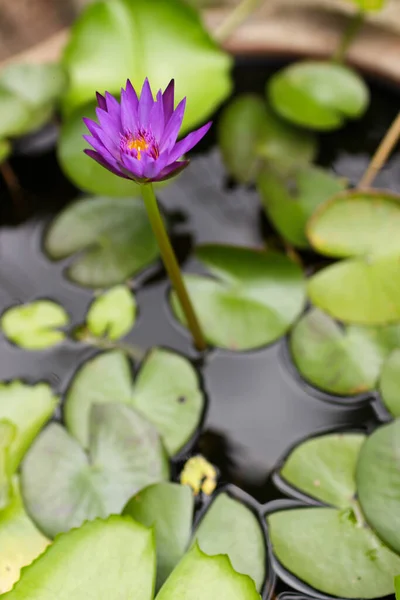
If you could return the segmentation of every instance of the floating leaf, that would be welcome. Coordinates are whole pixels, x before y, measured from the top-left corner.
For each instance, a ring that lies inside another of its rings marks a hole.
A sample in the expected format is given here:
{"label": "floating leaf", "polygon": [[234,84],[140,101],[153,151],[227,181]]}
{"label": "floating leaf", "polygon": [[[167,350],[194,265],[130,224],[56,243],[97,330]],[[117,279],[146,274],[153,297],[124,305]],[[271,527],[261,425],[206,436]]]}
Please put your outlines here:
{"label": "floating leaf", "polygon": [[281,70],[268,81],[268,96],[273,107],[280,116],[298,125],[317,130],[330,130],[335,129],[343,125],[346,119],[352,119],[361,117],[367,108],[369,101],[369,94],[368,89],[362,78],[356,72],[345,66],[331,62],[313,61],[303,61],[291,65]]}
{"label": "floating leaf", "polygon": [[15,426],[15,434],[10,447],[11,471],[15,471],[28,448],[44,425],[50,418],[58,402],[58,397],[54,396],[49,385],[42,383],[34,385],[27,385],[17,380],[7,383],[0,383],[0,420],[4,420],[8,421]]}
{"label": "floating leaf", "polygon": [[[285,333],[301,312],[305,301],[304,281],[300,267],[283,255],[273,252],[266,252],[246,248],[215,245],[204,245],[197,249],[196,256],[210,271],[214,277],[191,275],[185,277],[189,292],[207,340],[217,346],[234,350],[246,350],[266,345],[276,340]],[[184,323],[184,317],[175,293],[171,293],[171,299],[173,310],[180,321]]]}
{"label": "floating leaf", "polygon": [[232,567],[229,558],[225,555],[210,557],[204,553],[195,545],[185,556],[168,579],[157,596],[155,600],[193,600],[215,598],[234,600],[259,600],[260,597],[256,590],[254,583],[250,577],[236,573]]}
{"label": "floating leaf", "polygon": [[228,554],[233,567],[236,571],[250,576],[254,581],[258,590],[260,590],[265,580],[265,566],[267,561],[264,535],[258,519],[249,508],[242,503],[225,493],[220,493],[208,509],[193,537],[207,555]]}
{"label": "floating leaf", "polygon": [[14,306],[6,310],[1,317],[1,328],[4,334],[10,341],[23,348],[31,350],[39,350],[51,347],[61,342],[66,337],[64,332],[58,329],[67,325],[69,321],[68,315],[62,306],[54,302],[47,300],[38,300],[27,304]]}
{"label": "floating leaf", "polygon": [[310,439],[297,446],[286,459],[279,475],[292,486],[304,493],[321,501],[339,508],[351,507],[356,493],[355,472],[360,449],[365,440],[365,435],[348,433],[325,435]]}
{"label": "floating leaf", "polygon": [[400,571],[400,557],[389,550],[368,527],[363,527],[358,524],[351,510],[340,511],[329,508],[301,508],[281,511],[269,515],[267,519],[271,541],[274,553],[282,565],[294,575],[320,592],[344,598],[381,598],[393,592],[393,577]]}
{"label": "floating leaf", "polygon": [[382,540],[393,548],[396,552],[400,552],[400,497],[398,493],[400,485],[400,469],[398,459],[400,448],[400,419],[388,425],[379,427],[366,441],[361,451],[357,469],[357,484],[358,494],[361,506],[367,520]]}
{"label": "floating leaf", "polygon": [[[12,473],[10,455],[11,445],[16,435],[16,429],[14,425],[8,421],[4,420],[0,420],[0,515],[2,509],[8,504],[10,495],[10,480]],[[0,595],[1,593],[1,580],[0,582]]]}
{"label": "floating leaf", "polygon": [[186,359],[170,351],[154,348],[146,358],[133,385],[130,363],[128,359],[121,351],[114,351],[101,354],[85,363],[77,373],[67,393],[64,414],[68,430],[86,447],[89,441],[88,421],[90,411],[92,404],[120,402],[131,405],[151,422],[158,429],[169,455],[176,454],[192,437],[200,422],[204,406],[204,396],[200,389],[197,373]]}
{"label": "floating leaf", "polygon": [[158,256],[158,248],[149,223],[145,208],[142,201],[129,198],[119,198],[93,197],[68,206],[55,220],[48,231],[45,240],[45,249],[50,258],[57,260],[79,253],[74,262],[68,269],[68,276],[76,283],[90,287],[105,287],[123,282],[151,264]]}
{"label": "floating leaf", "polygon": [[327,392],[347,396],[355,395],[375,388],[384,361],[393,349],[400,346],[400,325],[394,325],[378,328],[370,328],[351,325],[345,327],[338,324],[330,317],[317,309],[312,309],[303,316],[293,328],[290,339],[290,349],[295,364],[301,375],[313,385]]}
{"label": "floating leaf", "polygon": [[230,174],[243,184],[253,181],[264,161],[272,162],[285,167],[312,162],[316,152],[316,140],[311,134],[300,131],[277,118],[261,98],[254,95],[244,95],[233,100],[225,109],[220,118],[218,132],[219,144],[226,167]]}
{"label": "floating leaf", "polygon": [[9,503],[6,508],[0,511],[0,595],[11,589],[15,582],[19,580],[21,568],[31,563],[36,557],[40,555],[49,544],[49,540],[40,533],[27,515],[22,502],[17,478],[13,479],[11,498]]}
{"label": "floating leaf", "polygon": [[168,482],[164,482],[150,486],[143,490],[128,502],[123,513],[130,516],[136,521],[148,527],[153,527],[156,541],[157,563],[157,589],[159,589],[183,556],[190,542],[194,505],[192,493],[188,487]]}
{"label": "floating leaf", "polygon": [[42,126],[51,116],[56,102],[65,89],[67,81],[65,73],[61,66],[56,64],[44,64],[40,65],[30,64],[12,64],[1,71],[0,78],[0,121],[0,136],[7,137],[26,134]]}
{"label": "floating leaf", "polygon": [[41,557],[23,571],[22,576],[12,591],[4,596],[4,600],[53,600],[86,600],[91,597],[100,600],[126,600],[133,597],[137,600],[151,600],[153,596],[153,588],[155,576],[155,550],[152,532],[127,517],[113,516],[105,521],[98,520],[90,523],[86,523],[80,528],[58,537]]}
{"label": "floating leaf", "polygon": [[300,248],[308,248],[309,244],[305,232],[307,222],[317,207],[323,202],[345,189],[346,185],[344,181],[317,167],[311,166],[297,170],[290,179],[281,177],[271,170],[265,169],[260,173],[257,182],[257,188],[260,194],[262,203],[267,215],[281,235],[291,244]]}
{"label": "floating leaf", "polygon": [[10,142],[6,140],[2,139],[0,139],[0,164],[7,160],[7,158],[11,155],[12,149]]}
{"label": "floating leaf", "polygon": [[86,318],[87,326],[91,334],[97,337],[106,337],[111,340],[116,340],[126,335],[134,325],[136,317],[136,302],[134,297],[127,286],[120,285],[111,289],[97,297],[89,308]]}
{"label": "floating leaf", "polygon": [[383,366],[379,385],[380,395],[385,406],[394,417],[400,417],[400,348],[393,351],[393,352],[387,359]]}
{"label": "floating leaf", "polygon": [[169,470],[163,447],[153,426],[131,408],[122,404],[100,404],[92,407],[90,419],[90,434],[88,455],[60,424],[53,423],[48,426],[31,447],[22,465],[22,491],[28,511],[41,530],[51,537],[59,533],[81,525],[84,521],[119,513],[132,495],[148,485],[168,478]]}
{"label": "floating leaf", "polygon": [[118,94],[129,76],[134,87],[140,89],[145,78],[149,78],[153,89],[165,87],[173,77],[176,81],[176,98],[187,96],[187,108],[185,116],[185,128],[190,128],[214,112],[218,105],[229,95],[231,88],[230,68],[233,60],[218,47],[204,28],[196,11],[179,0],[153,0],[150,4],[141,0],[113,0],[113,2],[99,1],[87,7],[73,26],[71,37],[64,54],[63,62],[70,76],[70,85],[64,99],[64,107],[70,113],[74,108],[93,100],[95,91],[107,90],[112,94]]}

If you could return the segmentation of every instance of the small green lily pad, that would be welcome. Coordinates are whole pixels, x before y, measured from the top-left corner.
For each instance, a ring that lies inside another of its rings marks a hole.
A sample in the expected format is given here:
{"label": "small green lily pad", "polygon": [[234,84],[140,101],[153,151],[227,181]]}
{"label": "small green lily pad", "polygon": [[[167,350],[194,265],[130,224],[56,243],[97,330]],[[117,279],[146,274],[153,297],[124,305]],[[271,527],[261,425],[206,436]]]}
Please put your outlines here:
{"label": "small green lily pad", "polygon": [[152,531],[136,523],[128,517],[112,516],[105,521],[98,520],[85,524],[80,528],[59,536],[43,555],[22,572],[22,576],[11,592],[4,596],[5,600],[75,600],[85,600],[92,598],[99,600],[126,600],[133,597],[137,600],[152,600],[155,574],[155,551]]}
{"label": "small green lily pad", "polygon": [[282,565],[297,577],[320,592],[343,598],[380,598],[393,593],[393,578],[400,570],[400,558],[384,545],[368,527],[363,527],[358,524],[351,510],[347,509],[341,511],[330,508],[300,508],[281,511],[269,515],[267,519],[274,554]]}
{"label": "small green lily pad", "polygon": [[353,70],[345,66],[331,62],[313,61],[303,61],[291,65],[281,70],[269,80],[267,90],[269,99],[273,107],[280,116],[297,125],[321,131],[336,129],[344,124],[347,119],[353,119],[361,117],[369,105],[369,91],[363,79]]}
{"label": "small green lily pad", "polygon": [[363,327],[354,325],[342,326],[333,319],[318,309],[311,309],[298,322],[293,329],[290,338],[290,348],[292,357],[296,366],[303,378],[313,385],[327,392],[345,396],[352,396],[375,388],[384,362],[386,358],[394,348],[400,347],[400,326],[397,324],[379,328]]}
{"label": "small green lily pad", "polygon": [[241,183],[248,183],[254,180],[261,166],[266,162],[270,162],[286,168],[301,164],[306,164],[312,161],[316,153],[316,141],[312,134],[301,131],[280,120],[267,106],[265,102],[257,96],[248,94],[238,97],[229,104],[220,117],[218,129],[219,144],[224,162],[229,173]]}
{"label": "small green lily pad", "polygon": [[338,508],[344,508],[351,507],[356,493],[355,473],[357,462],[361,447],[365,440],[366,436],[362,434],[345,433],[347,434],[329,434],[310,439],[297,446],[286,459],[280,471],[281,477],[292,486],[304,493],[323,502]]}
{"label": "small green lily pad", "polygon": [[27,510],[41,530],[51,537],[80,525],[85,521],[121,512],[128,499],[139,490],[151,484],[169,478],[168,461],[157,432],[153,426],[131,408],[123,404],[94,404],[90,416],[90,433],[88,455],[60,424],[51,423],[37,439],[28,452],[22,465],[22,490]]}
{"label": "small green lily pad", "polygon": [[23,348],[31,350],[40,350],[52,347],[65,339],[66,335],[60,328],[65,327],[69,321],[68,315],[62,306],[54,302],[47,300],[38,300],[27,304],[14,306],[8,309],[2,314],[0,325],[4,334],[10,341]]}
{"label": "small green lily pad", "polygon": [[[305,302],[304,278],[300,267],[282,254],[246,248],[220,245],[204,245],[196,249],[196,256],[209,270],[213,277],[193,275],[186,276],[185,280],[204,333],[209,343],[232,350],[245,350],[260,347],[273,342],[281,337],[300,314]],[[174,292],[171,292],[171,302],[175,315],[184,324],[184,316]]]}
{"label": "small green lily pad", "polygon": [[400,450],[400,420],[398,419],[392,423],[380,427],[369,436],[361,451],[357,469],[357,486],[360,503],[363,511],[368,522],[383,541],[392,547],[396,552],[400,552],[400,470],[398,458]]}
{"label": "small green lily pad", "polygon": [[259,600],[260,596],[257,592],[253,581],[250,577],[238,573],[234,570],[228,557],[224,555],[209,557],[195,545],[183,558],[166,582],[157,596],[155,600],[183,600],[214,599],[219,598],[233,600]]}
{"label": "small green lily pad", "polygon": [[169,482],[163,482],[149,486],[130,500],[124,509],[123,514],[131,516],[135,521],[140,523],[147,527],[153,527],[155,532],[157,561],[157,579],[156,588],[159,589],[183,556],[190,542],[194,505],[193,496],[189,487]]}
{"label": "small green lily pad", "polygon": [[382,369],[379,384],[379,389],[382,400],[389,412],[395,417],[400,417],[400,347],[392,352],[385,362]]}
{"label": "small green lily pad", "polygon": [[15,583],[19,580],[21,568],[29,564],[43,552],[50,542],[35,526],[29,517],[26,512],[21,498],[18,479],[15,476],[12,482],[12,489],[9,504],[2,510],[0,510],[0,595],[11,589]]}
{"label": "small green lily pad", "polygon": [[39,432],[52,415],[58,403],[58,398],[53,393],[49,385],[42,383],[34,385],[27,385],[18,380],[14,380],[9,383],[0,383],[0,421],[6,420],[15,426],[15,434],[9,450],[10,466],[11,473],[17,469],[22,458]]}
{"label": "small green lily pad", "polygon": [[92,197],[68,206],[53,222],[45,237],[44,243],[46,252],[51,259],[59,260],[79,253],[66,273],[76,283],[93,288],[106,287],[121,283],[138,273],[157,259],[159,252],[147,215],[146,210],[141,200],[130,198],[118,198]]}
{"label": "small green lily pad", "polygon": [[89,442],[89,414],[92,404],[122,402],[133,407],[151,422],[159,432],[169,454],[174,455],[190,440],[198,426],[203,412],[205,400],[199,385],[198,375],[192,365],[184,358],[173,352],[155,347],[147,356],[134,382],[130,363],[124,352],[112,351],[101,354],[86,362],[76,375],[67,393],[64,410],[65,421],[69,430],[85,448]]}
{"label": "small green lily pad", "polygon": [[135,322],[136,316],[136,301],[134,297],[127,286],[119,285],[98,296],[91,305],[86,316],[86,322],[89,332],[96,337],[105,337],[111,340],[117,340],[129,333]]}
{"label": "small green lily pad", "polygon": [[308,248],[309,244],[305,232],[307,222],[317,207],[325,201],[345,189],[346,185],[344,180],[336,177],[320,168],[312,166],[299,169],[290,177],[286,178],[269,169],[263,169],[257,180],[257,187],[262,203],[267,215],[284,239],[295,246],[301,248]]}
{"label": "small green lily pad", "polygon": [[208,555],[224,554],[228,555],[233,567],[237,572],[250,576],[254,581],[259,591],[265,581],[267,556],[263,532],[257,518],[250,509],[241,502],[231,497],[226,493],[220,493],[211,504],[199,525],[193,536],[201,549]]}

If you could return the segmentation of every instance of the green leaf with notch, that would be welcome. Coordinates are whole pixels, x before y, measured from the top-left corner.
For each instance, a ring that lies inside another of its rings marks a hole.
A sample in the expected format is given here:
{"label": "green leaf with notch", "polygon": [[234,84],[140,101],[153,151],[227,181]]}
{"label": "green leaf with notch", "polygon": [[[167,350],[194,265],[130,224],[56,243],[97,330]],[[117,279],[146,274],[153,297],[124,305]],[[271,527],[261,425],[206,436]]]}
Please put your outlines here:
{"label": "green leaf with notch", "polygon": [[117,340],[129,333],[135,322],[137,307],[135,298],[127,286],[119,285],[107,291],[96,298],[91,305],[86,316],[86,322],[89,332],[96,337],[105,337],[111,340]]}

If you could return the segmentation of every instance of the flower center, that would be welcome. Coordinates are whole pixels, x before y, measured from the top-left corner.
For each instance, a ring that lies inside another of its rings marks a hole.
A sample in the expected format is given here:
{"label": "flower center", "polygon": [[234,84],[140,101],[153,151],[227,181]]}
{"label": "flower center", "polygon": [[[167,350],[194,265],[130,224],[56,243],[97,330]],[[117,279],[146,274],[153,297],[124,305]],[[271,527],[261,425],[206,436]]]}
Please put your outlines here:
{"label": "flower center", "polygon": [[136,151],[136,158],[141,161],[141,152],[148,149],[149,147],[149,143],[141,136],[140,136],[136,138],[132,138],[128,140],[126,145],[127,149]]}
{"label": "flower center", "polygon": [[140,129],[135,132],[127,131],[122,135],[120,145],[121,151],[133,155],[136,159],[141,160],[143,152],[155,159],[157,159],[159,155],[159,150],[157,142],[151,132]]}

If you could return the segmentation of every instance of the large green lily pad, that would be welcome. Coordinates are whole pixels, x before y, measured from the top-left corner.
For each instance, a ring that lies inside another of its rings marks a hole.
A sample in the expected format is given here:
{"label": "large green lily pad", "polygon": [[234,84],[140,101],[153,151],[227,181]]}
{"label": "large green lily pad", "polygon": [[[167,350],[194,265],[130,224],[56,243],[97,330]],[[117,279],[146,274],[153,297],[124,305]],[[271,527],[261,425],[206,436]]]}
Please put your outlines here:
{"label": "large green lily pad", "polygon": [[100,600],[126,600],[133,597],[137,600],[152,600],[155,574],[155,552],[152,531],[136,523],[128,517],[112,516],[106,521],[98,520],[85,524],[80,528],[58,537],[42,556],[29,567],[23,571],[22,576],[12,591],[4,596],[5,600],[71,600],[86,600],[91,597]]}
{"label": "large green lily pad", "polygon": [[84,521],[119,513],[132,495],[149,484],[169,478],[169,467],[165,452],[155,428],[134,410],[123,404],[96,404],[91,409],[89,448],[87,454],[73,437],[59,424],[53,423],[46,428],[33,444],[22,465],[22,490],[27,509],[37,525],[49,536],[53,537],[59,533],[81,525]]}
{"label": "large green lily pad", "polygon": [[7,383],[0,383],[0,420],[8,421],[15,426],[15,432],[9,449],[10,471],[14,473],[25,453],[39,432],[52,415],[58,403],[58,398],[53,393],[49,385],[42,383],[34,385],[27,385],[18,380]]}
{"label": "large green lily pad", "polygon": [[380,375],[382,365],[393,349],[400,347],[400,326],[396,324],[378,328],[364,327],[354,325],[342,326],[329,316],[317,309],[311,309],[299,321],[292,330],[290,341],[291,354],[295,364],[301,375],[311,384],[327,392],[345,396],[352,396],[375,388]]}
{"label": "large green lily pad", "polygon": [[89,333],[96,337],[105,337],[111,340],[116,340],[126,335],[131,329],[135,323],[137,306],[135,298],[128,287],[123,285],[118,285],[95,298],[88,311],[86,317],[86,323]]}
{"label": "large green lily pad", "polygon": [[365,435],[352,433],[324,435],[307,440],[296,447],[286,459],[280,471],[281,477],[292,486],[310,496],[338,508],[344,508],[352,506],[356,493],[355,473],[357,462],[361,447],[365,440]]}
{"label": "large green lily pad", "polygon": [[319,205],[345,189],[346,185],[345,181],[336,177],[320,168],[314,166],[310,166],[296,170],[292,176],[288,178],[282,177],[271,169],[262,169],[257,181],[257,188],[260,194],[262,203],[267,215],[284,239],[295,246],[303,249],[310,247],[305,232],[307,222],[313,213]]}
{"label": "large green lily pad", "polygon": [[367,108],[369,101],[369,91],[363,79],[353,70],[343,65],[327,62],[307,60],[293,64],[281,70],[269,80],[267,90],[270,101],[273,107],[279,115],[297,125],[317,130],[330,130],[335,129],[343,125],[347,119],[353,119],[361,117]]}
{"label": "large green lily pad", "polygon": [[157,559],[157,579],[156,588],[160,588],[183,556],[190,542],[194,505],[193,496],[190,487],[168,482],[163,482],[149,486],[130,500],[124,509],[124,514],[131,516],[134,520],[148,527],[153,527],[155,535]]}
{"label": "large green lily pad", "polygon": [[382,401],[390,413],[395,417],[400,417],[400,348],[398,348],[392,352],[385,362],[382,369],[379,384],[379,389]]}
{"label": "large green lily pad", "polygon": [[200,422],[204,407],[205,398],[200,388],[197,374],[194,368],[186,359],[170,351],[155,347],[146,358],[134,382],[129,360],[123,352],[112,351],[101,354],[85,363],[77,373],[67,392],[64,410],[65,421],[69,430],[85,448],[89,442],[89,414],[93,404],[123,402],[133,407],[151,422],[159,432],[170,456],[176,454],[192,437]]}
{"label": "large green lily pad", "polygon": [[282,565],[298,578],[321,592],[344,598],[380,598],[393,592],[393,577],[400,571],[400,557],[387,548],[368,527],[361,526],[356,520],[352,511],[348,509],[341,511],[331,508],[301,508],[281,511],[269,515],[267,519],[274,554]]}
{"label": "large green lily pad", "polygon": [[176,82],[176,98],[187,97],[187,108],[185,118],[185,128],[190,128],[211,114],[231,91],[230,68],[233,60],[218,47],[204,28],[196,11],[179,0],[153,0],[150,4],[144,0],[115,0],[111,2],[102,0],[87,7],[73,26],[71,37],[64,54],[63,63],[70,77],[70,85],[64,99],[64,107],[68,113],[75,108],[94,99],[95,90],[119,95],[121,88],[129,77],[135,88],[141,88],[144,79],[148,77],[153,89],[165,88],[173,77]]}
{"label": "large green lily pad", "polygon": [[315,249],[329,256],[349,258],[347,260],[327,267],[312,277],[309,283],[308,290],[312,302],[336,318],[344,321],[368,325],[382,325],[400,320],[400,292],[395,283],[400,274],[400,204],[399,197],[388,192],[374,191],[357,191],[337,196],[320,207],[309,222],[307,232],[311,243]]}
{"label": "large green lily pad", "polygon": [[67,271],[68,276],[76,283],[90,287],[106,287],[123,282],[151,264],[158,256],[158,248],[149,223],[143,202],[137,199],[93,197],[68,206],[53,222],[44,239],[45,251],[52,260],[59,260],[79,253]]}
{"label": "large green lily pad", "polygon": [[[275,341],[285,333],[301,312],[305,301],[304,281],[301,269],[283,254],[221,245],[205,245],[197,248],[196,255],[203,265],[207,267],[213,277],[193,275],[186,276],[185,280],[204,333],[210,344],[233,350],[245,350],[263,346]],[[184,316],[174,292],[172,292],[171,299],[173,310],[180,321],[184,323]]]}
{"label": "large green lily pad", "polygon": [[392,547],[396,552],[400,552],[400,469],[399,465],[400,443],[400,419],[392,423],[378,428],[367,440],[361,452],[357,468],[357,488],[361,506],[367,520],[383,541]]}
{"label": "large green lily pad", "polygon": [[316,152],[316,140],[311,134],[299,130],[280,120],[270,109],[262,99],[257,96],[249,94],[241,96],[233,100],[225,109],[220,118],[218,125],[218,132],[219,144],[224,162],[229,173],[240,182],[245,183],[253,181],[264,162],[276,164],[281,168],[290,168],[299,164],[306,164],[312,161]]}
{"label": "large green lily pad", "polygon": [[251,577],[254,581],[259,591],[265,581],[267,556],[264,535],[257,518],[250,509],[241,502],[233,498],[226,493],[220,493],[212,503],[205,514],[193,536],[201,549],[208,555],[227,554],[235,570]]}
{"label": "large green lily pad", "polygon": [[14,306],[8,309],[2,314],[0,323],[3,333],[10,341],[23,348],[31,350],[40,350],[51,347],[59,343],[65,339],[66,333],[60,329],[67,325],[69,321],[69,317],[63,307],[55,302],[47,300],[38,300],[27,304]]}
{"label": "large green lily pad", "polygon": [[[11,478],[12,474],[10,455],[11,445],[16,435],[16,427],[11,422],[4,420],[0,420],[0,511],[8,504],[11,490]],[[0,593],[1,591],[1,584],[0,586]]]}
{"label": "large green lily pad", "polygon": [[50,542],[34,525],[25,510],[20,493],[18,480],[15,476],[12,483],[12,490],[9,503],[3,510],[0,510],[0,595],[11,589],[15,582],[19,580],[21,568],[29,564],[43,552]]}

